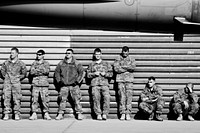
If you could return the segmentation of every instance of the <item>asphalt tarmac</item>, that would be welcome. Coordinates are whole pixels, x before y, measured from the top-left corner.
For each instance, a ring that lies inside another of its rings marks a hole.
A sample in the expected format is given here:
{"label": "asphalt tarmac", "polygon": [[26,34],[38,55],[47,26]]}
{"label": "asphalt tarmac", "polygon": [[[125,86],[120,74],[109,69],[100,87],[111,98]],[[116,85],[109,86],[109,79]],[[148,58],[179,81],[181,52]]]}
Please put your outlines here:
{"label": "asphalt tarmac", "polygon": [[67,119],[61,120],[60,121],[52,120],[49,121],[40,119],[32,121],[30,120],[24,119],[19,121],[11,120],[6,121],[0,120],[0,133],[200,133],[200,121],[178,121],[164,120],[163,122],[153,121],[141,120],[121,121],[117,119],[109,119],[105,121],[99,121],[91,119],[86,119],[79,121],[75,119],[71,118]]}

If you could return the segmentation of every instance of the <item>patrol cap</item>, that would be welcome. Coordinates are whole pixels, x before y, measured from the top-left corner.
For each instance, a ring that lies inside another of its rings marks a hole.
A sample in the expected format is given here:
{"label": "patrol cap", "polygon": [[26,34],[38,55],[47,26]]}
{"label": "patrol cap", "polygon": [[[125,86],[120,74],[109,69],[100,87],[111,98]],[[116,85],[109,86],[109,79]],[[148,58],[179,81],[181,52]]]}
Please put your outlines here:
{"label": "patrol cap", "polygon": [[42,55],[46,54],[45,53],[44,50],[39,50],[38,49],[37,54]]}

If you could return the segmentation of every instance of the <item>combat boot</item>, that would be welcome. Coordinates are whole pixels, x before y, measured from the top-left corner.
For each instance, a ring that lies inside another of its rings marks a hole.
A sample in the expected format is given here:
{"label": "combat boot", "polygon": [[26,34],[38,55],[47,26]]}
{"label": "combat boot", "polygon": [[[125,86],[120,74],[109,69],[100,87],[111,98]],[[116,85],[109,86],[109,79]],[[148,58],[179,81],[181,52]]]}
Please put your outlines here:
{"label": "combat boot", "polygon": [[81,120],[85,117],[80,113],[79,113],[77,119],[79,120]]}
{"label": "combat boot", "polygon": [[103,120],[107,120],[107,115],[105,114],[103,114],[102,117]]}
{"label": "combat boot", "polygon": [[122,114],[120,120],[125,120],[125,114]]}
{"label": "combat boot", "polygon": [[57,117],[54,119],[59,120],[63,119],[63,114],[59,113]]}
{"label": "combat boot", "polygon": [[49,120],[51,120],[51,117],[50,117],[48,112],[46,112],[44,116],[44,119]]}
{"label": "combat boot", "polygon": [[35,111],[31,116],[30,118],[29,116],[29,120],[36,120],[37,119],[37,115]]}
{"label": "combat boot", "polygon": [[159,121],[163,121],[163,118],[160,117],[160,114],[157,113],[156,116],[156,120]]}
{"label": "combat boot", "polygon": [[5,114],[3,120],[9,120],[9,115],[7,114]]}
{"label": "combat boot", "polygon": [[126,114],[126,120],[129,120],[127,121],[131,120],[131,118],[129,114]]}
{"label": "combat boot", "polygon": [[194,121],[194,118],[190,115],[188,115],[188,120],[190,121]]}
{"label": "combat boot", "polygon": [[97,120],[102,120],[102,119],[101,115],[97,115]]}
{"label": "combat boot", "polygon": [[20,118],[19,114],[15,114],[15,120],[20,120]]}
{"label": "combat boot", "polygon": [[154,116],[154,112],[152,112],[149,117],[148,119],[149,121],[153,120]]}
{"label": "combat boot", "polygon": [[182,113],[181,115],[180,113],[177,119],[177,121],[182,121],[183,119]]}

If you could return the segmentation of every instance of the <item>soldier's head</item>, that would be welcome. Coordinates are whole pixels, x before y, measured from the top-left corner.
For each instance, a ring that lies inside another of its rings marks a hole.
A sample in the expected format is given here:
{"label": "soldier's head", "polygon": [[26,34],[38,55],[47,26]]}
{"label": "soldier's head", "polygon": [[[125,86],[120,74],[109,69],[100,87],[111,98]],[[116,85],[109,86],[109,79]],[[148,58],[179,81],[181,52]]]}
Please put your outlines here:
{"label": "soldier's head", "polygon": [[156,81],[155,77],[152,76],[148,78],[148,83],[147,83],[149,88],[152,88],[155,84],[156,83],[155,79]]}
{"label": "soldier's head", "polygon": [[43,50],[38,50],[36,54],[37,57],[35,58],[38,60],[40,60],[44,59],[45,51]]}
{"label": "soldier's head", "polygon": [[121,53],[122,57],[126,58],[129,54],[129,47],[125,46],[123,46],[122,49]]}
{"label": "soldier's head", "polygon": [[192,93],[193,91],[193,89],[194,85],[190,82],[186,84],[185,91],[187,93]]}
{"label": "soldier's head", "polygon": [[74,53],[73,49],[70,49],[70,48],[66,50],[66,54],[65,58],[68,59],[72,58],[73,57],[73,53]]}
{"label": "soldier's head", "polygon": [[93,59],[96,60],[101,60],[102,56],[102,53],[100,48],[96,48],[94,51],[93,55]]}
{"label": "soldier's head", "polygon": [[11,47],[10,59],[12,60],[16,58],[18,58],[19,51],[18,48],[14,47],[12,49]]}

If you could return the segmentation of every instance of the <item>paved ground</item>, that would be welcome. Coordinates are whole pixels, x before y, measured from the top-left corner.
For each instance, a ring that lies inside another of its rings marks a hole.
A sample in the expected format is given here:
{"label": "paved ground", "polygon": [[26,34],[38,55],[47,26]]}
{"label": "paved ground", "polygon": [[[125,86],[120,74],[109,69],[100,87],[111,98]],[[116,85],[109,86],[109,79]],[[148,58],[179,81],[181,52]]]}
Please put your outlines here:
{"label": "paved ground", "polygon": [[128,132],[135,133],[200,133],[200,121],[196,121],[192,122],[188,121],[180,121],[182,122],[172,121],[166,120],[162,122],[154,121],[137,120],[125,121],[121,121],[117,119],[112,119],[105,121],[100,121],[89,119],[87,119],[80,121],[73,119],[69,118],[71,119],[66,119],[59,121],[53,120],[49,121],[43,120],[37,120],[33,121],[27,120],[22,120],[18,121],[10,120],[6,121],[0,120],[0,133],[130,133]]}

